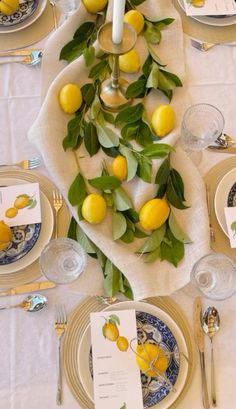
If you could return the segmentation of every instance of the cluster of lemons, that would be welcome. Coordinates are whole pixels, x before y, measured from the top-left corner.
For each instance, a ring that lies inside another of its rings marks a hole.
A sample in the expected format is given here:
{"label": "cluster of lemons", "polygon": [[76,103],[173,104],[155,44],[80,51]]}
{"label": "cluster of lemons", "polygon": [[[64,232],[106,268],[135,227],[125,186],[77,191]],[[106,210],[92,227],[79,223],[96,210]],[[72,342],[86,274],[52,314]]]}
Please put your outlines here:
{"label": "cluster of lemons", "polygon": [[103,336],[107,339],[112,342],[116,342],[116,344],[118,348],[121,352],[124,352],[128,350],[129,344],[127,338],[119,335],[119,331],[117,326],[115,322],[110,319],[109,320],[109,316],[102,328]]}
{"label": "cluster of lemons", "polygon": [[[140,224],[143,229],[148,230],[156,229],[165,223],[169,215],[170,209],[165,199],[152,199],[144,204],[139,213]],[[151,125],[154,132],[157,137],[161,138],[165,136],[174,129],[175,122],[175,112],[171,106],[162,104],[155,108],[151,117]],[[107,207],[106,202],[100,194],[96,193],[92,193],[87,196],[84,201],[82,207],[82,214],[84,219],[91,224],[97,224],[103,221],[107,212]],[[82,95],[79,85],[70,83],[63,86],[59,94],[59,103],[62,110],[68,114],[73,114],[79,109],[82,103]],[[135,48],[129,52],[119,57],[120,70],[129,73],[137,72],[140,68],[140,59]],[[125,181],[127,176],[127,162],[125,157],[119,155],[111,162],[111,168],[112,174],[122,181]],[[144,19],[142,14],[136,10],[129,10],[124,17],[124,21],[133,26],[137,34],[140,34],[144,26]],[[84,5],[89,12],[94,13],[101,11],[107,5],[107,0],[83,0]]]}
{"label": "cluster of lemons", "polygon": [[19,0],[0,0],[0,13],[4,14],[5,15],[10,15],[17,11],[19,8]]}

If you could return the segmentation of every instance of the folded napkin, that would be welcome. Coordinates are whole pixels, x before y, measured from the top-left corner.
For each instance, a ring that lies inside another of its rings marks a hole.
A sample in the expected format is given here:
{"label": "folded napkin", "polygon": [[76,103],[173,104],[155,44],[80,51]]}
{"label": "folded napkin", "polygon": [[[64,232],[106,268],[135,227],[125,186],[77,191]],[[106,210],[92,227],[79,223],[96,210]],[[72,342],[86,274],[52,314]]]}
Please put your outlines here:
{"label": "folded napkin", "polygon": [[[192,206],[185,211],[174,210],[179,222],[194,242],[185,246],[186,251],[184,258],[177,269],[166,261],[149,264],[144,263],[142,257],[133,253],[140,245],[137,241],[131,244],[119,243],[113,241],[111,233],[111,214],[109,213],[103,223],[93,226],[84,221],[78,222],[87,235],[126,276],[132,287],[135,299],[145,298],[149,296],[170,294],[185,285],[189,280],[189,275],[194,262],[209,251],[208,219],[205,198],[205,189],[204,184],[198,171],[182,149],[178,148],[171,156],[172,165],[181,173],[186,187],[186,201]],[[81,86],[88,81],[88,71],[84,63],[83,56],[67,66],[62,62],[58,62],[58,55],[63,45],[71,39],[74,32],[81,22],[92,18],[81,4],[76,12],[59,28],[49,40],[45,48],[43,67],[43,74],[42,95],[46,95],[38,117],[29,131],[29,139],[37,146],[43,157],[50,174],[66,199],[68,190],[78,171],[74,152],[62,150],[62,140],[66,134],[67,124],[70,117],[61,111],[58,102],[58,94],[63,85],[67,83],[76,82]],[[183,37],[180,19],[170,0],[164,0],[157,2],[153,0],[148,0],[140,6],[140,10],[147,15],[162,17],[174,17],[175,21],[167,29],[162,31],[162,42],[156,49],[157,54],[167,65],[167,70],[174,72],[184,81],[185,68],[184,64]],[[122,184],[124,188],[131,197],[137,212],[144,202],[154,196],[154,185],[146,183],[136,177],[132,182]],[[82,172],[88,179],[100,175],[103,157],[109,163],[110,159],[100,151],[91,159],[82,145],[76,153]],[[188,104],[187,90],[183,87],[175,90],[171,104],[176,113],[177,121],[175,128],[163,141],[174,146],[178,138],[181,120],[184,111]],[[152,91],[147,100],[146,107],[148,118],[156,105],[167,103],[166,99],[159,91]],[[143,62],[147,55],[144,39],[139,36],[136,46]],[[69,203],[72,215],[77,219],[76,209],[71,207]],[[155,172],[161,162],[157,159],[153,167]],[[132,75],[125,75],[132,82],[136,77]],[[108,16],[113,15],[109,6]]]}

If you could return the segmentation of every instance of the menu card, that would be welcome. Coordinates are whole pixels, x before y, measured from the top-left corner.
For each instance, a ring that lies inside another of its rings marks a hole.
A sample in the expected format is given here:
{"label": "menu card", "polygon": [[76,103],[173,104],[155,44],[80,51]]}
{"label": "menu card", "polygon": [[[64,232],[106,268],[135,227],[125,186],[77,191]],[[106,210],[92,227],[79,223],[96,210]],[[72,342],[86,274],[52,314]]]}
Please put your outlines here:
{"label": "menu card", "polygon": [[225,207],[224,209],[227,227],[229,239],[230,239],[230,247],[232,248],[236,248],[236,207]]}
{"label": "menu card", "polygon": [[133,349],[136,350],[137,340],[137,334],[135,310],[117,311],[107,312],[103,311],[90,314],[91,324],[92,351],[93,361],[94,400],[96,409],[143,409],[143,403],[141,382],[140,371],[135,359],[135,354],[130,347],[130,341],[133,340],[131,344]]}
{"label": "menu card", "polygon": [[213,16],[222,15],[229,15],[236,14],[236,4],[235,0],[183,0],[186,13],[189,16],[205,16],[209,15]]}
{"label": "menu card", "polygon": [[26,183],[28,184],[16,185],[8,186],[0,188],[0,220],[2,220],[11,227],[16,226],[24,225],[28,224],[41,223],[41,211],[40,202],[39,183]]}

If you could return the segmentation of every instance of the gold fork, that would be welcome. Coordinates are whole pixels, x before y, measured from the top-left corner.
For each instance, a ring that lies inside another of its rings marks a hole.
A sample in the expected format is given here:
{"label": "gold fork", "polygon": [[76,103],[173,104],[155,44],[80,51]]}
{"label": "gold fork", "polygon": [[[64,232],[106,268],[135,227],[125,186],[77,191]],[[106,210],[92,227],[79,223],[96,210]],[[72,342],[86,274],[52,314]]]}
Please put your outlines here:
{"label": "gold fork", "polygon": [[62,404],[62,378],[61,357],[61,344],[64,332],[65,332],[67,325],[67,320],[66,313],[64,305],[56,305],[55,308],[55,322],[54,326],[56,333],[58,337],[58,375],[57,390],[56,401],[58,405]]}
{"label": "gold fork", "polygon": [[8,167],[12,166],[15,167],[19,167],[23,169],[28,170],[33,169],[39,166],[41,162],[40,158],[36,157],[31,159],[25,160],[23,160],[17,163],[11,164],[0,164],[0,167],[4,167],[8,166]]}
{"label": "gold fork", "polygon": [[54,191],[53,192],[53,206],[55,210],[56,214],[55,223],[55,238],[59,237],[58,236],[58,213],[62,207],[63,205],[63,199],[61,194],[60,191],[56,190]]}
{"label": "gold fork", "polygon": [[208,185],[206,183],[206,194],[207,206],[209,222],[210,237],[210,241],[211,243],[215,241],[215,234],[214,229],[211,223],[211,219],[210,202],[210,194]]}

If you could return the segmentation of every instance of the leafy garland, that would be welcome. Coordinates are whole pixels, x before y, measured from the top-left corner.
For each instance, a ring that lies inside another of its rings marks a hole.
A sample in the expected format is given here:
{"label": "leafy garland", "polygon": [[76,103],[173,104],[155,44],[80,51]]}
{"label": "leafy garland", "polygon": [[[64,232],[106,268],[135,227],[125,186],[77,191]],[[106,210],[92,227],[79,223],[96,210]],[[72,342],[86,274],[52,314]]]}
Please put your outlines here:
{"label": "leafy garland", "polygon": [[[81,89],[83,101],[74,118],[68,122],[67,133],[63,141],[64,149],[77,150],[82,143],[91,157],[101,149],[110,157],[121,155],[126,158],[127,166],[127,183],[137,176],[147,183],[151,183],[152,165],[152,159],[165,158],[156,175],[155,180],[157,187],[156,197],[161,198],[165,196],[168,203],[179,209],[185,209],[184,185],[180,174],[170,166],[170,153],[174,150],[170,145],[162,143],[154,144],[158,139],[153,133],[146,119],[143,101],[135,105],[123,108],[116,116],[105,110],[101,104],[98,96],[100,92],[101,84],[111,72],[110,59],[109,55],[99,52],[96,58],[100,61],[91,67],[88,77],[93,81],[84,85]],[[157,259],[166,260],[176,266],[184,256],[184,244],[192,242],[178,224],[172,210],[165,224],[148,235],[138,227],[139,216],[133,207],[130,198],[122,187],[119,178],[109,175],[105,160],[102,165],[101,176],[88,180],[79,172],[69,189],[68,198],[72,206],[77,206],[79,220],[83,219],[81,211],[83,201],[89,193],[89,186],[101,190],[109,208],[113,209],[112,226],[113,240],[120,240],[126,243],[131,243],[136,238],[146,238],[137,252],[145,258],[145,262],[151,263]],[[132,98],[145,98],[152,89],[160,90],[170,101],[175,87],[183,86],[180,79],[174,74],[166,70],[165,66],[153,50],[152,44],[159,44],[161,40],[161,30],[174,21],[170,18],[158,19],[151,19],[144,16],[145,22],[143,33],[147,44],[149,53],[142,67],[142,75],[134,82],[129,85],[125,96]],[[67,235],[80,242],[90,256],[98,259],[104,274],[104,289],[110,297],[120,292],[132,299],[132,291],[126,278],[117,268],[86,235],[73,218]],[[83,54],[87,66],[91,65],[95,57],[95,50],[93,46],[99,27],[105,19],[105,12],[97,14],[96,22],[85,22],[76,31],[72,40],[61,49],[60,58],[69,62]],[[134,8],[146,0],[126,0],[126,11]],[[110,124],[120,129],[121,138],[106,124]],[[130,141],[134,141],[143,148],[137,151]]]}

